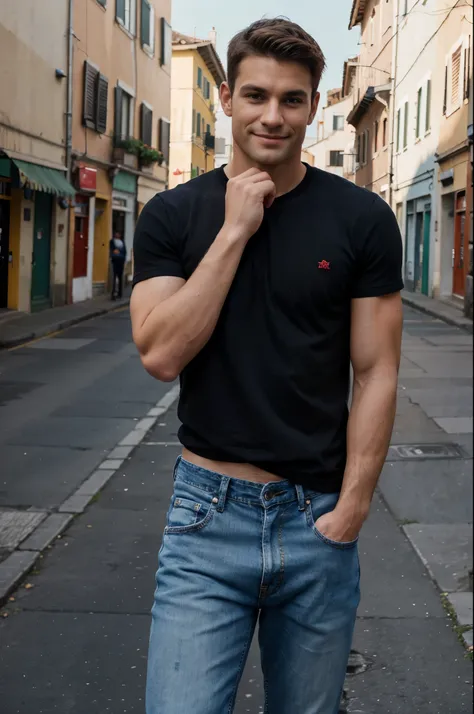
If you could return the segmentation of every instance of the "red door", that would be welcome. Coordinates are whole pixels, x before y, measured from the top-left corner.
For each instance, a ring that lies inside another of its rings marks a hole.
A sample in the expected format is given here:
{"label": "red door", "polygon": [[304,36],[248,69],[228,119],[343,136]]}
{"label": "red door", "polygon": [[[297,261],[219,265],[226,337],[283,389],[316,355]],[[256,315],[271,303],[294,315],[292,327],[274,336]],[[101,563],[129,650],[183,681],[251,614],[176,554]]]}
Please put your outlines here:
{"label": "red door", "polygon": [[466,195],[464,191],[458,193],[455,200],[454,246],[452,255],[453,257],[453,295],[455,295],[463,297],[465,292],[465,277],[464,254],[466,207]]}
{"label": "red door", "polygon": [[75,219],[74,246],[74,252],[73,275],[74,278],[87,277],[88,251],[88,216],[77,216],[76,214]]}

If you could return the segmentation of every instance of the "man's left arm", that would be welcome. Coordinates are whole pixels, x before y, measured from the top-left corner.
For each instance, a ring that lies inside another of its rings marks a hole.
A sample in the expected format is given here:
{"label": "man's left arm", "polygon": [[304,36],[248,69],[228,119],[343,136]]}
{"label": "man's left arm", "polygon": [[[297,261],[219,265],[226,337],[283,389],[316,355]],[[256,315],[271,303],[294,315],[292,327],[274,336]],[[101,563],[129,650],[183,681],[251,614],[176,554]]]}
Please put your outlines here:
{"label": "man's left arm", "polygon": [[336,509],[318,519],[317,528],[335,541],[350,541],[356,538],[368,514],[374,491],[387,454],[395,418],[398,372],[400,360],[402,328],[402,306],[400,292],[385,296],[352,300],[351,329],[351,360],[354,374],[353,393],[347,431],[347,459],[342,488]]}

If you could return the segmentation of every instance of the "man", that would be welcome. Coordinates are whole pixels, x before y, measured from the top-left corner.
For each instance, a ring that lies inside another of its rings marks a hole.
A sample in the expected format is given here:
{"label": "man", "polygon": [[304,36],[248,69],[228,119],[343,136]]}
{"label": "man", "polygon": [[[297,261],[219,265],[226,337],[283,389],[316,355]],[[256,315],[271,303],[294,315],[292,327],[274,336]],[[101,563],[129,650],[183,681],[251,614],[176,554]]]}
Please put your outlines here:
{"label": "man", "polygon": [[[174,489],[161,548],[150,643],[147,691],[147,714],[222,714],[233,711],[236,692],[258,619],[267,714],[337,714],[359,599],[359,567],[357,542],[387,451],[394,419],[401,336],[401,239],[393,212],[381,198],[340,178],[300,163],[301,149],[307,126],[314,120],[319,100],[317,89],[325,63],[320,47],[302,28],[281,18],[256,22],[231,40],[228,52],[228,80],[220,89],[222,107],[233,122],[234,154],[230,164],[155,197],[142,212],[135,237],[135,273],[131,307],[134,338],[146,370],[161,381],[181,380],[179,411],[183,452],[175,467]],[[351,360],[355,374],[350,416],[347,406]]]}
{"label": "man", "polygon": [[123,279],[124,267],[126,259],[126,247],[120,232],[116,231],[113,238],[109,241],[109,251],[113,274],[112,300],[122,297],[123,287]]}

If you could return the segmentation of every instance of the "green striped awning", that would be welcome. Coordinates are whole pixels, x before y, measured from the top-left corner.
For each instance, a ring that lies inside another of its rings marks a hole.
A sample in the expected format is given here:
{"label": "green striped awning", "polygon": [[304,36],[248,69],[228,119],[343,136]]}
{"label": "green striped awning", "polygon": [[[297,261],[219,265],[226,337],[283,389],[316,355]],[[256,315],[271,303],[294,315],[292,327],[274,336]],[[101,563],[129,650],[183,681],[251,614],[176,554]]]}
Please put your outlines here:
{"label": "green striped awning", "polygon": [[59,170],[49,168],[28,162],[14,159],[12,160],[17,167],[21,176],[22,184],[27,183],[33,189],[65,197],[70,197],[74,196],[76,192],[73,186],[67,180],[64,174]]}

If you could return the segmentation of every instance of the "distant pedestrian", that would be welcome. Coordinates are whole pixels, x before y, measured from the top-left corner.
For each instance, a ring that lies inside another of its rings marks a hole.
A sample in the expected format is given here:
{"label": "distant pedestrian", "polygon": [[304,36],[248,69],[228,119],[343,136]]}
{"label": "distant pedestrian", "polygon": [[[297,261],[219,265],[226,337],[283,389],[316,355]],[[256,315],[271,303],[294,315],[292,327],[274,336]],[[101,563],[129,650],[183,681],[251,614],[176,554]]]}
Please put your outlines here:
{"label": "distant pedestrian", "polygon": [[123,293],[123,279],[124,267],[126,259],[126,248],[125,243],[120,232],[116,231],[109,244],[109,250],[113,273],[112,300],[116,300],[116,297],[121,298]]}
{"label": "distant pedestrian", "polygon": [[[232,120],[234,150],[231,163],[154,197],[141,212],[134,243],[135,272],[131,306],[134,339],[147,372],[164,381],[181,380],[179,439],[184,447],[174,469],[174,493],[169,507],[159,560],[148,661],[146,714],[230,714],[257,622],[265,686],[265,711],[269,714],[334,714],[338,712],[359,599],[359,564],[357,543],[388,448],[394,420],[402,324],[401,236],[393,212],[382,198],[339,177],[300,162],[305,131],[315,117],[319,99],[318,86],[326,62],[319,46],[302,28],[284,19],[259,20],[232,39],[228,50],[228,80],[219,88],[223,110]],[[352,402],[348,411],[351,361],[354,374]]]}

